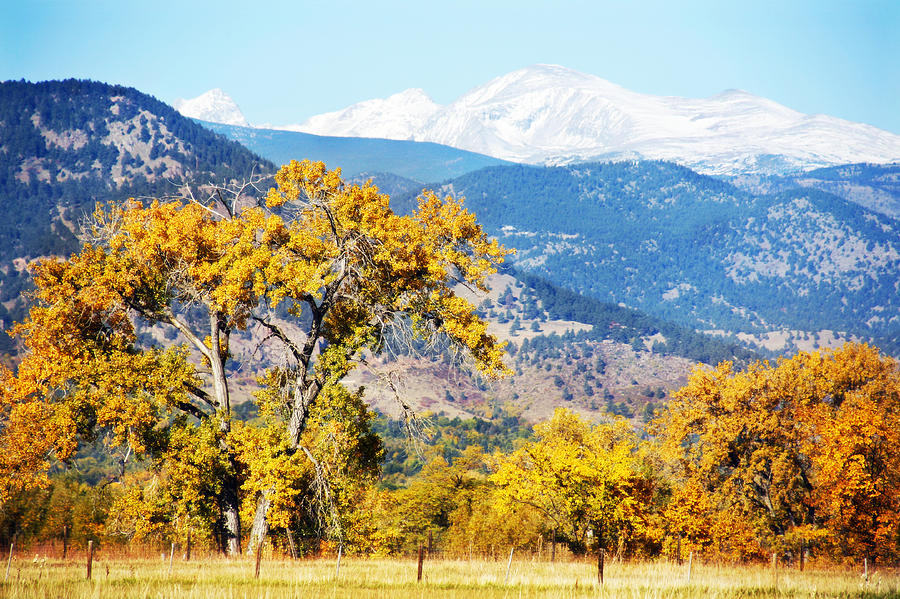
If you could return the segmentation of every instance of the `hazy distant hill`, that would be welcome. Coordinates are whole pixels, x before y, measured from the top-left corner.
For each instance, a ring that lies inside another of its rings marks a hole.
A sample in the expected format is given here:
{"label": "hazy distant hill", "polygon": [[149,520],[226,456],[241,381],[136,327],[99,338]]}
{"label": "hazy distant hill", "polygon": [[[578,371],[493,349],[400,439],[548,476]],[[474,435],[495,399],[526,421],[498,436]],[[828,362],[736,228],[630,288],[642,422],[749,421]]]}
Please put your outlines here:
{"label": "hazy distant hill", "polygon": [[486,167],[510,164],[503,160],[434,143],[367,138],[327,137],[298,132],[240,127],[216,123],[202,122],[204,126],[242,144],[254,152],[279,165],[294,159],[310,159],[324,161],[330,168],[341,167],[343,175],[350,178],[363,172],[386,172],[424,183],[445,180]]}
{"label": "hazy distant hill", "polygon": [[467,206],[475,211],[490,233],[518,251],[514,261],[519,268],[542,275],[555,283],[612,302],[620,302],[693,328],[762,333],[778,329],[835,330],[866,336],[892,335],[898,328],[900,315],[900,222],[816,189],[798,189],[765,196],[746,193],[730,184],[669,163],[640,162],[545,168],[520,166],[488,168],[447,182],[445,189],[466,197]]}
{"label": "hazy distant hill", "polygon": [[731,179],[734,184],[742,189],[757,193],[770,193],[797,188],[813,188],[831,193],[869,209],[896,218],[900,218],[900,163],[890,164],[863,164],[842,165],[818,169],[787,176],[758,176],[750,175],[738,176]]}

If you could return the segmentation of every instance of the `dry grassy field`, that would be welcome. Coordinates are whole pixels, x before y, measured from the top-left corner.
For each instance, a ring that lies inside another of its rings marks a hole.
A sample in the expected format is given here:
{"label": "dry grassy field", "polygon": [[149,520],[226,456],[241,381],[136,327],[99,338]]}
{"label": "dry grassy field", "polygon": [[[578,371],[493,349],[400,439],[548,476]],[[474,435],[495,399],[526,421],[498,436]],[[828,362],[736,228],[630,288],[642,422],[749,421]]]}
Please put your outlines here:
{"label": "dry grassy field", "polygon": [[39,554],[22,554],[12,561],[7,578],[0,586],[0,597],[22,599],[53,598],[89,599],[109,598],[210,599],[264,598],[268,599],[333,598],[363,599],[388,597],[489,598],[565,598],[588,597],[642,598],[833,597],[900,597],[900,572],[872,570],[867,581],[860,571],[810,566],[804,572],[786,568],[775,571],[765,566],[730,566],[693,563],[691,567],[664,562],[606,563],[603,586],[598,584],[596,563],[585,561],[547,562],[513,558],[507,580],[507,561],[425,560],[422,582],[417,582],[417,565],[414,559],[375,559],[343,558],[338,571],[336,559],[284,560],[264,559],[259,578],[254,578],[254,561],[250,559],[199,558],[187,562],[176,557],[171,565],[167,554],[154,559],[98,555],[93,564],[92,580],[86,580],[86,562],[80,557],[67,560],[44,558]]}

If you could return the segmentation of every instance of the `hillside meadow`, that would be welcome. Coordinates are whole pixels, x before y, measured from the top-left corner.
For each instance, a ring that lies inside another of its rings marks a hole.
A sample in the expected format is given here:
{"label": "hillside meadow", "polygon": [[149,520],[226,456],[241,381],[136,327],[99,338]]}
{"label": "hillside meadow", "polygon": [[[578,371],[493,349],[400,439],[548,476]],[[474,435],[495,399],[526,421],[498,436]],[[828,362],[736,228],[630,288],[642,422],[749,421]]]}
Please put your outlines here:
{"label": "hillside meadow", "polygon": [[685,560],[681,565],[669,560],[625,562],[606,560],[603,585],[598,584],[596,558],[558,560],[554,563],[531,556],[516,556],[511,560],[464,560],[424,559],[422,582],[417,582],[417,559],[326,558],[291,560],[264,554],[258,579],[254,577],[255,561],[251,558],[232,559],[205,555],[185,562],[183,555],[172,557],[165,551],[151,558],[98,553],[92,565],[92,580],[86,580],[86,557],[71,551],[67,560],[32,552],[13,557],[0,590],[0,597],[22,599],[65,597],[73,599],[102,597],[179,599],[264,597],[268,599],[319,597],[363,599],[384,597],[497,598],[643,597],[662,598],[713,597],[900,597],[900,574],[895,570],[871,570],[867,579],[861,567],[809,564],[802,572],[795,567],[763,565],[729,565]]}

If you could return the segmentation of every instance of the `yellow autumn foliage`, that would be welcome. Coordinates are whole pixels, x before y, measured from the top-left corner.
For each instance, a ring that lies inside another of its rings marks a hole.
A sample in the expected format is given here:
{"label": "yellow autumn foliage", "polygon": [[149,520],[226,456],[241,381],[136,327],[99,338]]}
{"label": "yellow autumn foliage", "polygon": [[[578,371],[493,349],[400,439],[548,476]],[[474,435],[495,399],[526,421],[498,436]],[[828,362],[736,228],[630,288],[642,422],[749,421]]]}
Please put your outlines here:
{"label": "yellow autumn foliage", "polygon": [[[228,552],[240,552],[242,531],[238,512],[251,513],[255,495],[271,497],[276,503],[257,507],[257,514],[271,511],[272,525],[285,526],[287,508],[297,503],[290,493],[309,465],[298,458],[304,446],[331,447],[333,455],[313,457],[320,470],[329,464],[335,494],[355,475],[339,457],[367,435],[329,408],[341,380],[364,350],[378,351],[397,322],[422,336],[442,336],[461,349],[488,377],[505,374],[503,347],[488,331],[472,305],[454,292],[457,283],[480,289],[508,252],[486,236],[460,200],[425,192],[412,215],[394,214],[387,197],[370,184],[347,184],[321,162],[293,161],[275,174],[275,186],[256,203],[237,193],[229,204],[220,193],[203,202],[189,197],[97,207],[81,251],[67,259],[47,258],[32,266],[36,288],[29,318],[14,330],[27,349],[17,373],[2,372],[0,388],[0,501],[18,491],[48,484],[45,473],[53,461],[71,458],[79,444],[102,430],[111,446],[129,446],[138,457],[157,460],[161,481],[173,488],[160,505],[183,506],[169,511],[171,519],[197,512],[203,489],[218,488]],[[233,426],[229,378],[233,336],[247,333],[252,326],[262,332],[260,339],[284,357],[271,373],[258,372],[264,382],[279,389],[261,398],[266,427]],[[219,467],[202,475],[188,451],[192,443]],[[149,325],[169,331],[149,345],[139,337]],[[249,448],[255,444],[262,448],[256,456]],[[314,414],[331,414],[323,422]]]}

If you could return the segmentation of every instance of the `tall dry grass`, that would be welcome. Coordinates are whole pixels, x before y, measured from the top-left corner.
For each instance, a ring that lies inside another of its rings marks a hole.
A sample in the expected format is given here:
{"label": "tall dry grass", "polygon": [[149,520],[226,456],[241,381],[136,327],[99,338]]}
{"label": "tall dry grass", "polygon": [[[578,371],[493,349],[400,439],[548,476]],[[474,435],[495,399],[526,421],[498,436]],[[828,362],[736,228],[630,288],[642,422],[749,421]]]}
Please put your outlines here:
{"label": "tall dry grass", "polygon": [[[382,559],[342,558],[339,573],[335,559],[288,560],[265,555],[259,580],[254,578],[254,559],[228,559],[206,554],[186,562],[178,554],[170,564],[170,557],[165,551],[151,558],[101,551],[94,557],[92,581],[85,580],[86,566],[83,550],[65,560],[35,552],[19,555],[12,562],[8,579],[0,584],[0,596],[18,599],[58,598],[85,599],[115,598],[204,599],[264,599],[334,598],[361,599],[394,597],[483,598],[565,598],[588,597],[644,598],[831,597],[900,597],[900,574],[895,571],[871,571],[867,582],[859,571],[835,568],[777,569],[765,566],[726,566],[693,562],[688,581],[688,566],[660,561],[640,563],[607,562],[602,588],[597,582],[596,562],[572,560],[554,563],[526,558],[513,559],[506,581],[507,561],[425,560],[423,582],[416,582],[417,565],[415,559]],[[3,560],[0,575],[5,573],[7,559]]]}

